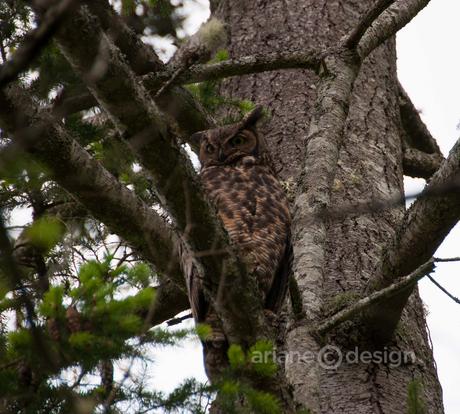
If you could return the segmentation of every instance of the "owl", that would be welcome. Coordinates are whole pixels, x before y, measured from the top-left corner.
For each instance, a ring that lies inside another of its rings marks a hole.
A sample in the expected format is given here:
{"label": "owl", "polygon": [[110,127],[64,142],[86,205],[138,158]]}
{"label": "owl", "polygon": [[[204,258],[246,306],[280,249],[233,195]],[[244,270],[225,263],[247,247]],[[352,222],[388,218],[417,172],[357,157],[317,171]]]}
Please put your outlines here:
{"label": "owl", "polygon": [[[289,210],[289,203],[281,185],[275,175],[265,141],[257,132],[256,125],[262,116],[262,107],[257,107],[240,122],[222,127],[196,133],[190,138],[200,147],[199,158],[201,165],[200,177],[207,196],[214,206],[233,244],[237,248],[239,256],[244,262],[249,273],[256,276],[265,309],[275,313],[279,311],[285,298],[291,266],[292,250],[290,235],[291,216]],[[216,378],[220,368],[226,364],[226,352],[225,337],[216,313],[207,302],[200,285],[200,281],[192,276],[188,281],[191,308],[196,322],[209,324],[213,331],[210,340],[203,343],[205,367],[211,381]]]}
{"label": "owl", "polygon": [[[279,311],[285,297],[291,265],[292,249],[290,241],[290,228],[291,220],[288,200],[272,168],[265,141],[257,132],[256,125],[262,115],[262,107],[257,107],[240,122],[218,128],[196,133],[191,137],[200,147],[199,158],[201,165],[200,177],[206,193],[211,202],[215,207],[232,243],[237,249],[240,257],[244,262],[249,273],[255,275],[265,308],[275,313]],[[216,316],[207,304],[198,280],[190,280],[189,289],[192,311],[197,322],[206,322],[216,331]]]}

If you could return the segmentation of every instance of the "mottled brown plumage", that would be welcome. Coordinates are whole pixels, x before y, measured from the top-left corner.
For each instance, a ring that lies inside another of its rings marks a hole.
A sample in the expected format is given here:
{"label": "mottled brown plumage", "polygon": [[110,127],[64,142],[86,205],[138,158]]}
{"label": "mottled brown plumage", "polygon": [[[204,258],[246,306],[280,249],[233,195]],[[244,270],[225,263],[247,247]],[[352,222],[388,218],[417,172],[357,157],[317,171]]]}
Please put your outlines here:
{"label": "mottled brown plumage", "polygon": [[[290,238],[290,215],[288,201],[282,188],[271,167],[264,139],[257,134],[256,125],[262,114],[259,106],[239,123],[201,132],[194,135],[193,139],[199,140],[200,146],[201,179],[209,199],[214,204],[226,230],[250,273],[256,276],[262,294],[266,309],[276,312],[280,309],[286,293],[290,266],[291,251]],[[198,322],[207,322],[215,329],[215,313],[209,311],[198,282],[192,280],[190,286],[192,310]]]}

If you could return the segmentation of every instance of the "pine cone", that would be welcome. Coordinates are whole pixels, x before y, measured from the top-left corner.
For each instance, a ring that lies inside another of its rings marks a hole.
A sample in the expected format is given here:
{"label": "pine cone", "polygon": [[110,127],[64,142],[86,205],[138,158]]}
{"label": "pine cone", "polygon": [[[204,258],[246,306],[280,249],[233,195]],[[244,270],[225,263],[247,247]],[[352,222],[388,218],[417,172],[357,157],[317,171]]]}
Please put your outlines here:
{"label": "pine cone", "polygon": [[48,332],[52,340],[56,341],[56,342],[60,340],[61,336],[60,335],[60,331],[58,322],[55,318],[51,318],[47,320],[47,326]]}
{"label": "pine cone", "polygon": [[67,309],[66,313],[66,317],[68,322],[68,328],[71,333],[75,333],[81,331],[81,318],[80,314],[77,309],[73,306],[71,306]]}

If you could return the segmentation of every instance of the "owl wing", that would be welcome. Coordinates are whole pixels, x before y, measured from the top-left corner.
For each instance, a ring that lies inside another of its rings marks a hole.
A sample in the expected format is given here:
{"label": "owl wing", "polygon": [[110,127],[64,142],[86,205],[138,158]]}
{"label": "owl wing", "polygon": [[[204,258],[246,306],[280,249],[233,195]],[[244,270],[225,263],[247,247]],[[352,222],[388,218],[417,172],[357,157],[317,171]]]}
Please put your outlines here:
{"label": "owl wing", "polygon": [[186,274],[187,276],[187,285],[189,297],[190,304],[193,316],[194,316],[195,322],[199,323],[204,321],[208,310],[209,304],[205,297],[199,276],[197,274],[196,269],[191,265],[187,270]]}
{"label": "owl wing", "polygon": [[217,314],[205,296],[202,284],[195,267],[192,265],[186,267],[187,285],[191,310],[196,323],[204,323],[212,328],[212,334],[207,338],[206,342],[214,342],[218,341],[222,342],[226,341],[221,322]]}
{"label": "owl wing", "polygon": [[286,240],[284,254],[280,261],[274,277],[273,282],[267,295],[265,304],[265,308],[271,310],[275,313],[279,312],[284,302],[288,287],[290,278],[292,275],[293,253],[293,248],[290,234],[288,234]]}

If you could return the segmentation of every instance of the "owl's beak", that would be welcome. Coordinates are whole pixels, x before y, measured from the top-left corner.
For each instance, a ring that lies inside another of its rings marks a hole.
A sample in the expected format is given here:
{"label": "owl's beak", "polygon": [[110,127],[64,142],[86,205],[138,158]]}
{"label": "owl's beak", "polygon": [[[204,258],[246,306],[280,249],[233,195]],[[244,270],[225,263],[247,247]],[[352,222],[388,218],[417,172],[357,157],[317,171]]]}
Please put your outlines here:
{"label": "owl's beak", "polygon": [[218,152],[218,161],[221,162],[225,161],[225,154],[224,154],[222,149],[219,149]]}

